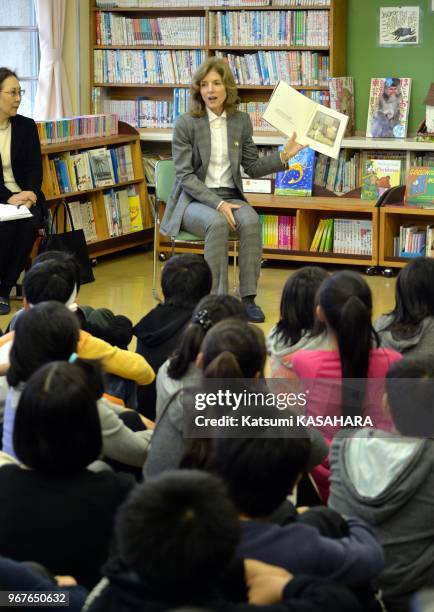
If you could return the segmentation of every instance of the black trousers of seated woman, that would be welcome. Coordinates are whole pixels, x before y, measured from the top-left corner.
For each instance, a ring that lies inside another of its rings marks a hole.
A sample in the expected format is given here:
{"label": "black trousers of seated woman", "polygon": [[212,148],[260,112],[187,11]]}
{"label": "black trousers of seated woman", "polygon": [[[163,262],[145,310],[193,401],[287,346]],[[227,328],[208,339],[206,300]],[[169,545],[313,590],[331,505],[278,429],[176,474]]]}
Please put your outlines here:
{"label": "black trousers of seated woman", "polygon": [[12,288],[16,283],[21,272],[24,268],[26,260],[30,253],[36,238],[38,229],[43,226],[43,222],[45,207],[43,204],[38,204],[31,209],[33,217],[20,220],[4,222],[0,222],[0,297],[8,298]]}

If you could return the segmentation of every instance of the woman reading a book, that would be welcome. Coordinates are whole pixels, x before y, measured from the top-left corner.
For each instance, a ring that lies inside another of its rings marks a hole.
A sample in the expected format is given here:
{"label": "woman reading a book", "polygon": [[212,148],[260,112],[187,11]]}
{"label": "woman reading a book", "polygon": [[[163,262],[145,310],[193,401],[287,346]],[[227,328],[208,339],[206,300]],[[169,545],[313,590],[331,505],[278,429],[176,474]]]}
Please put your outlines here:
{"label": "woman reading a book", "polygon": [[212,57],[205,61],[193,76],[190,99],[190,111],[179,118],[176,124],[173,137],[172,152],[176,170],[176,182],[168,200],[160,231],[165,235],[176,236],[181,229],[195,234],[205,239],[205,258],[211,269],[213,277],[213,293],[228,293],[227,271],[229,235],[236,235],[239,240],[240,295],[244,303],[249,320],[261,323],[265,318],[260,307],[255,303],[262,251],[261,226],[257,213],[248,203],[243,193],[240,164],[250,177],[257,178],[285,168],[289,159],[304,148],[296,142],[294,133],[281,152],[275,152],[264,158],[259,158],[252,136],[253,130],[249,115],[237,110],[239,100],[236,85],[228,64],[222,59]]}
{"label": "woman reading a book", "polygon": [[38,227],[41,226],[45,211],[45,199],[41,191],[42,177],[42,165],[40,145],[36,124],[33,120],[17,114],[24,90],[22,90],[16,74],[7,68],[1,66],[0,73],[0,203],[18,207],[24,206],[32,212],[32,218],[10,221],[0,221],[0,316],[10,312],[9,296],[12,288],[16,282],[34,243]]}

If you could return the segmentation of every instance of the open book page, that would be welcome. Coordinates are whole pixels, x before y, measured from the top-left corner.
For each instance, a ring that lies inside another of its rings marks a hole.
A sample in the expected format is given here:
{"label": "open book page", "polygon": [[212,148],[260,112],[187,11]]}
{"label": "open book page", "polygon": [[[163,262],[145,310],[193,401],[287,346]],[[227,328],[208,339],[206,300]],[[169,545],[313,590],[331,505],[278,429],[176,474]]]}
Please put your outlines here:
{"label": "open book page", "polygon": [[290,137],[295,130],[297,134],[297,141],[301,144],[309,145],[312,149],[331,157],[338,158],[341,143],[348,121],[348,116],[312,101],[284,82],[280,81],[273,93],[263,118],[280,131]]}
{"label": "open book page", "polygon": [[294,131],[297,133],[297,141],[302,144],[306,144],[301,139],[308,127],[316,110],[317,103],[304,96],[283,81],[279,81],[273,92],[268,105],[262,117],[274,127],[285,134],[290,137]]}
{"label": "open book page", "polygon": [[17,220],[32,217],[30,210],[24,206],[16,207],[15,205],[7,204],[0,204],[0,222]]}

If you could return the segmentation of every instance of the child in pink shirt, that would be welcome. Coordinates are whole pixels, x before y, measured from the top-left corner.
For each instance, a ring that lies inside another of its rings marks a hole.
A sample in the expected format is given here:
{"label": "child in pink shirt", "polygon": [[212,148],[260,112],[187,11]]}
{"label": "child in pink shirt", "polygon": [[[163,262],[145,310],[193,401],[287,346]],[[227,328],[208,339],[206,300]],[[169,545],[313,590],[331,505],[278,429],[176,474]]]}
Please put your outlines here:
{"label": "child in pink shirt", "polygon": [[[323,434],[329,444],[339,429],[346,426],[371,426],[378,429],[390,430],[392,422],[383,415],[382,400],[384,389],[384,379],[391,364],[400,359],[402,355],[390,349],[380,348],[378,337],[372,326],[372,296],[368,285],[359,274],[349,271],[339,271],[323,281],[318,291],[316,313],[319,320],[326,324],[331,350],[301,350],[293,355],[292,366],[295,374],[303,383],[305,391],[309,389],[306,415],[314,417],[318,421],[323,417],[323,424],[317,427]],[[318,468],[314,476],[324,500],[328,497],[329,466],[327,461]],[[351,379],[352,383],[342,385],[342,379]]]}

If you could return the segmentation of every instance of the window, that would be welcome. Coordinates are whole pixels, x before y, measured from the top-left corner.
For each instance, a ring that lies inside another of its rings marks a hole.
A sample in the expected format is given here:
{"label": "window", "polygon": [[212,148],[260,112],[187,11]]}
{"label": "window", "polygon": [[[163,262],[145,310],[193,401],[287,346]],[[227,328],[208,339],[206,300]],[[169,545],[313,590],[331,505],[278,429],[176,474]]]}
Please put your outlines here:
{"label": "window", "polygon": [[1,56],[0,64],[9,68],[17,73],[22,87],[26,92],[22,99],[19,110],[20,114],[31,117],[33,109],[36,92],[39,69],[39,61],[40,57],[38,31],[33,0],[0,0],[0,34]]}

